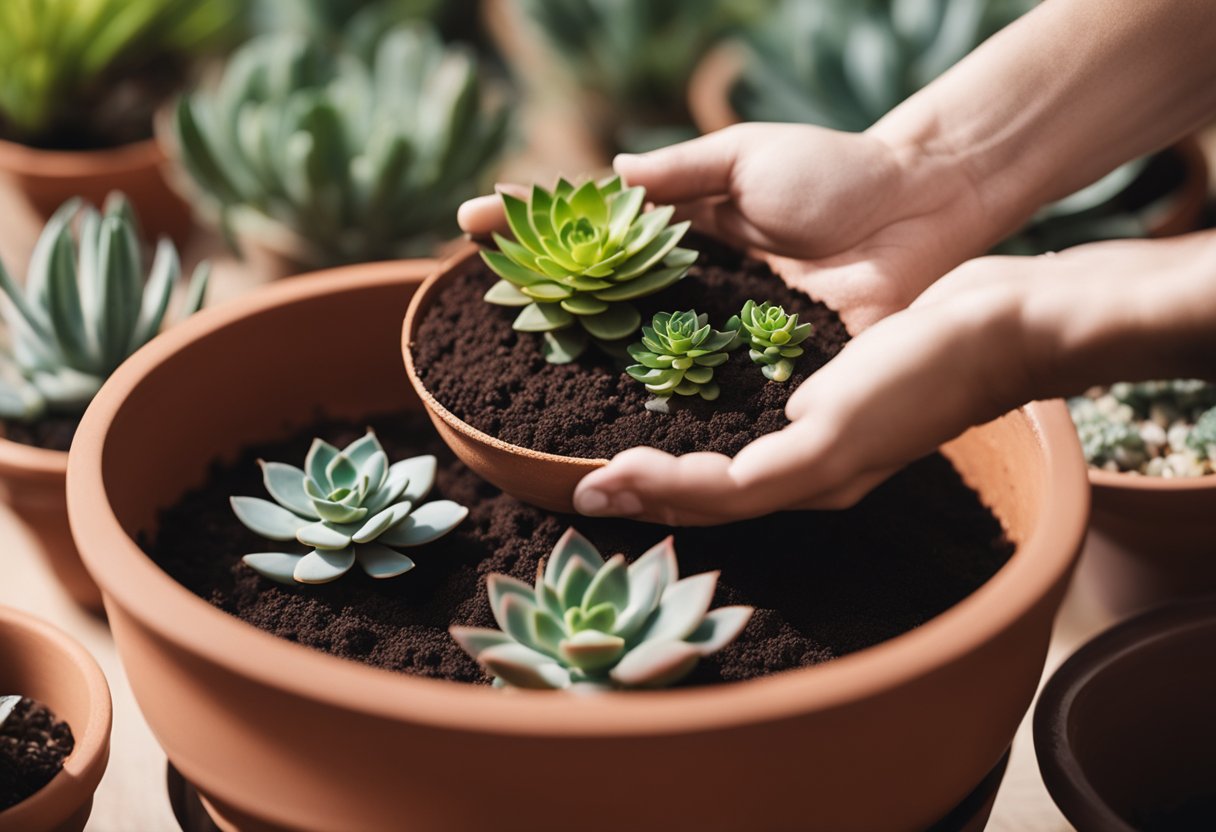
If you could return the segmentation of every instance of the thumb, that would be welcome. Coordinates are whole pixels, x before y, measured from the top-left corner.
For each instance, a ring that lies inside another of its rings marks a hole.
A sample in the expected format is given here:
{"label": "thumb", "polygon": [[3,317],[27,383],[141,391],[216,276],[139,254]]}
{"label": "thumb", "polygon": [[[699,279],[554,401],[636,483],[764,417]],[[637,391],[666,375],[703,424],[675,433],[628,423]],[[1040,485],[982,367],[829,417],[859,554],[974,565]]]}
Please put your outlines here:
{"label": "thumb", "polygon": [[733,169],[749,125],[736,125],[698,138],[640,155],[620,154],[614,158],[614,168],[629,185],[646,187],[648,200],[660,203],[680,203],[708,197],[729,195]]}

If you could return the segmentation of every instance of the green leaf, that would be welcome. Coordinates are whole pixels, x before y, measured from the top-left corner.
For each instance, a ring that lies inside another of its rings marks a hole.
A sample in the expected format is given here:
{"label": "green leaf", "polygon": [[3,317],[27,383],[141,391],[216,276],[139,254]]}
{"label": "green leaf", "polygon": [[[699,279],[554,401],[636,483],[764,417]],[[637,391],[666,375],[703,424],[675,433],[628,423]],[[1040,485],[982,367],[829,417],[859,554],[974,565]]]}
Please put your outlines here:
{"label": "green leaf", "polygon": [[543,333],[542,353],[548,363],[557,364],[569,363],[577,359],[585,350],[589,344],[589,340],[585,331],[580,328],[569,327]]}
{"label": "green leaf", "polygon": [[593,292],[593,297],[610,302],[626,301],[654,294],[676,283],[688,274],[688,266],[656,270],[624,283],[618,284],[608,289]]}
{"label": "green leaf", "polygon": [[580,294],[561,301],[562,308],[575,315],[593,315],[602,313],[610,307],[608,303],[585,294]]}
{"label": "green leaf", "polygon": [[546,252],[531,222],[528,204],[523,201],[504,192],[500,194],[508,224],[515,236],[517,242],[534,255],[540,255]]}
{"label": "green leaf", "polygon": [[415,562],[410,558],[387,547],[377,543],[365,543],[355,547],[356,558],[363,571],[369,576],[375,579],[384,579],[396,577],[415,568]]}
{"label": "green leaf", "polygon": [[[631,226],[637,217],[644,203],[645,197],[645,189],[641,187],[631,187],[614,196],[610,204],[609,233],[609,245],[614,248],[622,245]],[[624,256],[628,256],[628,252],[621,252]]]}
{"label": "green leaf", "polygon": [[512,284],[505,280],[499,280],[484,294],[483,299],[487,302],[497,305],[511,307],[521,307],[532,303],[532,298],[524,294]]}
{"label": "green leaf", "polygon": [[618,283],[630,280],[657,266],[674,249],[691,224],[686,221],[665,229],[643,248],[632,252],[630,258],[614,269],[613,280]]}
{"label": "green leaf", "polygon": [[242,561],[252,569],[267,579],[283,584],[292,585],[296,583],[294,576],[296,566],[303,556],[296,554],[277,552],[250,553],[242,557]]}
{"label": "green leaf", "polygon": [[545,277],[521,266],[502,253],[484,250],[479,253],[486,265],[500,277],[521,288],[545,281]]}
{"label": "green leaf", "polygon": [[304,490],[304,471],[291,465],[275,462],[266,462],[258,460],[263,472],[263,484],[275,501],[292,512],[306,518],[319,519],[312,507],[312,502]]}
{"label": "green leaf", "polygon": [[693,646],[703,656],[716,652],[732,642],[739,636],[750,620],[754,610],[748,606],[728,606],[713,610],[706,614],[700,625],[687,637],[686,642]]}
{"label": "green leaf", "polygon": [[406,519],[412,507],[411,502],[405,501],[389,506],[366,519],[361,527],[351,536],[354,543],[361,544],[370,543]]}
{"label": "green leaf", "polygon": [[133,353],[145,344],[158,333],[167,310],[173,288],[180,276],[180,265],[176,249],[169,239],[161,239],[157,246],[148,280],[144,288],[140,312],[127,347],[127,353]]}
{"label": "green leaf", "polygon": [[54,241],[48,266],[47,305],[58,345],[69,366],[82,370],[93,371],[100,369],[92,359],[88,335],[84,323],[76,264],[76,248],[68,227],[64,226]]}
{"label": "green leaf", "polygon": [[701,654],[696,648],[682,641],[647,641],[627,653],[610,673],[612,680],[620,686],[631,688],[637,687],[656,688],[668,686],[683,678],[696,666]]}
{"label": "green leaf", "polygon": [[606,563],[596,574],[582,600],[582,606],[585,611],[589,611],[595,606],[606,603],[617,609],[622,609],[627,606],[629,598],[629,583],[627,567],[624,556],[618,554],[609,559]]}
{"label": "green leaf", "polygon": [[508,635],[500,631],[487,628],[452,626],[449,630],[450,636],[476,661],[482,652],[490,647],[512,643]]}
{"label": "green leaf", "polygon": [[98,336],[102,365],[107,372],[117,367],[127,356],[126,350],[137,318],[142,295],[142,276],[139,270],[138,242],[131,227],[118,216],[108,216],[102,221],[99,251],[99,264],[104,273],[101,282],[101,307],[103,314],[98,327]]}
{"label": "green leaf", "polygon": [[589,629],[577,633],[561,642],[559,648],[559,654],[564,661],[570,665],[586,671],[598,671],[613,666],[625,652],[625,641],[620,637]]}
{"label": "green leaf", "polygon": [[717,583],[719,572],[708,572],[686,578],[671,585],[663,594],[658,613],[643,633],[644,640],[664,641],[670,639],[685,639],[697,628],[709,609]]}
{"label": "green leaf", "polygon": [[319,584],[331,582],[343,576],[354,565],[355,551],[349,548],[337,551],[316,550],[307,554],[296,563],[293,575],[297,582],[309,584]]}
{"label": "green leaf", "polygon": [[563,309],[556,303],[533,303],[523,308],[513,323],[513,328],[518,331],[525,332],[549,332],[570,326],[575,321],[575,316]]}
{"label": "green leaf", "polygon": [[623,339],[636,332],[641,323],[641,315],[632,305],[625,303],[615,303],[604,312],[597,315],[578,317],[578,321],[594,338],[607,341]]}
{"label": "green leaf", "polygon": [[359,527],[354,524],[345,524],[323,521],[304,525],[299,528],[296,534],[295,539],[302,544],[323,550],[339,550],[344,549],[351,545],[353,532]]}
{"label": "green leaf", "polygon": [[379,540],[386,545],[404,547],[420,546],[434,541],[448,534],[468,516],[468,509],[450,500],[437,500],[423,505],[414,510],[405,520],[381,535]]}
{"label": "green leaf", "polygon": [[282,541],[295,540],[297,532],[302,526],[306,525],[306,521],[281,506],[263,499],[239,496],[230,498],[230,503],[239,521],[253,532],[269,539]]}
{"label": "green leaf", "polygon": [[552,659],[537,651],[517,643],[508,643],[485,648],[478,657],[478,661],[491,673],[509,685],[524,689],[560,689],[568,687],[571,681],[569,672]]}
{"label": "green leaf", "polygon": [[609,217],[609,209],[595,181],[587,180],[569,197],[569,204],[576,214],[586,217],[595,227],[602,227],[608,223]]}
{"label": "green leaf", "polygon": [[573,295],[573,291],[557,283],[545,282],[539,282],[530,286],[522,287],[522,293],[533,299],[550,303],[567,299]]}

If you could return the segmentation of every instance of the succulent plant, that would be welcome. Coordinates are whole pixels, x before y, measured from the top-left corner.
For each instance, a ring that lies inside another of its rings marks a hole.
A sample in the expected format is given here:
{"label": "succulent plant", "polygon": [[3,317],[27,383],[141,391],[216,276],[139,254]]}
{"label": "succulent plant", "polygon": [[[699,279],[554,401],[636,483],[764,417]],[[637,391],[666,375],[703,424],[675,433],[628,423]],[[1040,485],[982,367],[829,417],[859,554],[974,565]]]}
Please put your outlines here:
{"label": "succulent plant", "polygon": [[2,695],[0,698],[0,728],[2,728],[13,711],[21,701],[23,697],[19,695]]}
{"label": "succulent plant", "polygon": [[642,214],[645,188],[624,186],[618,176],[600,182],[588,181],[577,188],[562,178],[553,192],[534,186],[527,202],[505,193],[500,194],[515,241],[494,234],[499,251],[482,251],[484,262],[501,278],[484,296],[489,303],[522,308],[513,325],[517,331],[543,333],[546,359],[552,363],[573,362],[586,348],[591,338],[612,350],[639,329],[642,316],[629,301],[658,292],[685,278],[698,253],[677,246],[689,227],[688,221],[669,226],[675,208],[667,205]]}
{"label": "succulent plant", "polygon": [[253,497],[232,497],[230,502],[238,519],[253,532],[272,540],[298,542],[313,549],[309,553],[264,552],[244,555],[243,562],[268,579],[287,584],[318,584],[334,581],[350,571],[356,561],[371,578],[393,578],[414,568],[415,561],[391,548],[417,547],[437,540],[452,531],[468,514],[468,509],[446,499],[419,504],[431,490],[436,474],[436,458],[425,454],[391,464],[375,433],[369,429],[365,435],[341,450],[319,438],[313,441],[302,469],[283,463],[260,461],[265,487],[275,502]]}
{"label": "succulent plant", "polygon": [[318,266],[384,259],[422,251],[456,231],[455,212],[460,202],[480,191],[503,142],[508,115],[479,80],[475,58],[467,48],[443,45],[433,31],[422,24],[395,28],[381,36],[370,62],[346,47],[334,49],[298,34],[268,35],[253,39],[233,55],[217,88],[197,91],[179,101],[175,121],[183,163],[208,200],[218,208],[224,228],[242,223],[256,233],[260,225],[293,239],[299,258]]}
{"label": "succulent plant", "polygon": [[688,396],[698,395],[709,402],[719,397],[720,389],[714,378],[714,369],[728,360],[728,351],[739,345],[737,325],[724,331],[714,330],[708,323],[708,315],[689,311],[673,313],[660,312],[653,317],[651,326],[643,327],[641,342],[629,345],[628,352],[637,363],[626,368],[626,372],[634,379],[644,384],[647,390],[664,402],[673,394]]}
{"label": "succulent plant", "polygon": [[523,688],[560,689],[579,684],[625,688],[653,688],[671,685],[689,673],[701,658],[723,648],[738,636],[754,612],[750,606],[732,606],[709,610],[719,573],[704,573],[680,580],[672,537],[667,538],[629,565],[619,553],[605,561],[596,548],[572,527],[566,531],[538,572],[535,587],[500,573],[486,579],[490,605],[501,630],[455,626],[449,630],[458,643],[496,679],[496,684]]}
{"label": "succulent plant", "polygon": [[[0,351],[0,417],[30,422],[46,414],[82,414],[104,381],[127,358],[160,331],[174,287],[180,281],[181,271],[177,251],[168,238],[159,241],[144,284],[145,266],[137,220],[126,197],[116,192],[109,194],[102,212],[73,199],[61,206],[48,221],[33,250],[23,292],[0,264],[0,308],[11,342],[7,351]],[[204,300],[210,267],[203,262],[193,271],[181,317],[197,312]],[[78,244],[73,238],[72,221],[79,217]]]}
{"label": "succulent plant", "polygon": [[1187,445],[1202,458],[1216,463],[1216,406],[1203,413],[1197,420],[1187,439]]}
{"label": "succulent plant", "polygon": [[740,336],[749,347],[749,356],[753,362],[761,366],[764,377],[777,382],[787,381],[792,373],[795,359],[805,353],[801,345],[813,332],[813,324],[798,324],[798,314],[789,314],[780,306],[765,302],[758,305],[753,300],[748,300],[739,315],[731,318],[727,327],[738,330]]}
{"label": "succulent plant", "polygon": [[54,136],[62,141],[79,141],[81,132],[95,135],[96,142],[108,141],[106,122],[135,111],[142,116],[144,136],[150,132],[152,112],[160,100],[142,94],[159,85],[159,77],[166,76],[165,66],[222,43],[231,32],[240,7],[238,0],[27,0],[8,0],[0,4],[0,120],[15,138],[37,144]]}

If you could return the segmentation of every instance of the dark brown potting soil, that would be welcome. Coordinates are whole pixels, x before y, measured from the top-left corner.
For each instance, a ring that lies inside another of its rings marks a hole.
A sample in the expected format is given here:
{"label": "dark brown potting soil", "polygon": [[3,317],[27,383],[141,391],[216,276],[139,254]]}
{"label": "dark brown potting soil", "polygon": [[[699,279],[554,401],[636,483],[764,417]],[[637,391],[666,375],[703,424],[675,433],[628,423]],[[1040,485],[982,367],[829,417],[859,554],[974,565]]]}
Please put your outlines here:
{"label": "dark brown potting soil", "polygon": [[550,453],[587,458],[606,458],[631,447],[646,445],[676,454],[707,450],[732,455],[760,436],[780,429],[788,423],[784,411],[788,398],[802,381],[837,353],[848,337],[836,314],[778,279],[765,264],[699,236],[688,243],[702,254],[686,278],[668,290],[636,302],[646,324],[655,312],[695,309],[709,315],[709,323],[720,330],[748,299],[778,303],[815,327],[788,383],[768,382],[743,349],[734,350],[728,362],[715,371],[722,393],[714,403],[695,397],[673,397],[669,415],[645,410],[651,394],[604,353],[592,347],[578,361],[564,365],[547,364],[541,352],[541,335],[515,332],[510,326],[518,310],[487,304],[481,296],[498,279],[483,265],[448,282],[418,327],[413,357],[423,382],[441,404],[470,425],[510,443]]}
{"label": "dark brown potting soil", "polygon": [[44,417],[30,423],[0,419],[0,437],[19,443],[39,448],[65,452],[69,450],[81,418],[79,415],[63,416],[54,415]]}
{"label": "dark brown potting soil", "polygon": [[0,726],[0,812],[24,800],[45,786],[62,769],[64,761],[71,753],[75,743],[70,727],[64,722],[57,719],[47,707],[29,698],[23,698]]}
{"label": "dark brown potting soil", "polygon": [[[288,545],[267,542],[237,522],[227,502],[230,495],[265,496],[256,459],[301,462],[314,435],[340,445],[358,437],[365,425],[318,423],[281,442],[248,448],[234,465],[215,465],[206,483],[160,514],[158,536],[144,547],[168,573],[210,603],[272,634],[330,653],[396,671],[468,682],[489,681],[447,634],[449,624],[495,627],[483,585],[487,573],[501,572],[532,582],[540,562],[568,526],[574,525],[607,555],[622,552],[633,559],[673,530],[630,521],[556,515],[523,504],[495,490],[454,459],[420,412],[369,418],[392,460],[430,452],[441,460],[433,498],[450,498],[472,509],[467,520],[446,538],[410,553],[418,566],[395,580],[373,581],[356,569],[335,583],[318,587],[287,587],[264,580],[240,562],[241,555]],[[682,575],[719,569],[722,573],[714,605],[750,603],[757,611],[739,641],[703,662],[688,683],[740,680],[823,662],[883,641],[918,626],[963,599],[992,576],[1014,551],[998,523],[940,454],[915,463],[848,512],[792,512],[720,527],[674,530]]]}

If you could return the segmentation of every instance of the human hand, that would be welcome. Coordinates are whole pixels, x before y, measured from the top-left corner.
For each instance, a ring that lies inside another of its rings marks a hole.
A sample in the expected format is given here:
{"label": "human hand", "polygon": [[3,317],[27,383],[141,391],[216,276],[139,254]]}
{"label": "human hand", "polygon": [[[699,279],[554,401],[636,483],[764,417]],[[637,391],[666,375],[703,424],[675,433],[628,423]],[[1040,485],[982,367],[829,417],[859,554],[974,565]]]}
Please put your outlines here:
{"label": "human hand", "polygon": [[974,424],[980,424],[1030,400],[1077,392],[1090,384],[1173,376],[1209,376],[1216,365],[1216,231],[1169,240],[1101,243],[1042,257],[986,257],[966,262],[924,293],[910,308],[887,317],[848,343],[841,353],[801,385],[786,406],[791,425],[754,441],[733,458],[703,452],[675,457],[652,448],[634,448],[617,455],[607,466],[584,477],[575,494],[575,507],[584,514],[625,516],[672,525],[709,525],[795,508],[827,509],[849,507],[901,467],[930,452]]}

